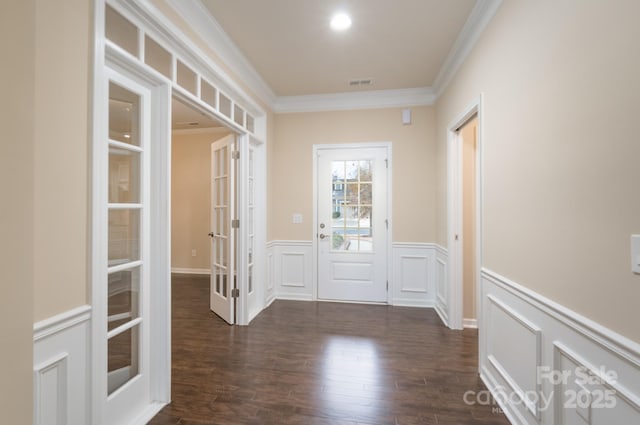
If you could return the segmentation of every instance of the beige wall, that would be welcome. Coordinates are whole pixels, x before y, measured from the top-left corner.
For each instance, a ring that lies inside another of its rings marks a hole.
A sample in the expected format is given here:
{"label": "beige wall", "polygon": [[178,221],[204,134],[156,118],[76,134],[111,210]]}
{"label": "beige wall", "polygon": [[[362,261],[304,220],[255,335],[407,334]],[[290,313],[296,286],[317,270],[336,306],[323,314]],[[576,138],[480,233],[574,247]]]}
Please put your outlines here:
{"label": "beige wall", "polygon": [[473,119],[464,125],[460,131],[462,150],[462,189],[463,209],[462,213],[463,225],[462,232],[463,252],[463,318],[468,319],[476,319],[476,263],[475,254],[476,234],[475,223],[476,217],[475,174],[477,117]]}
{"label": "beige wall", "polygon": [[[210,242],[208,234],[210,230],[210,192],[211,164],[210,157],[211,143],[223,137],[223,133],[179,134],[174,133],[172,137],[172,268],[210,269]],[[193,248],[197,254],[194,258],[191,253]]]}
{"label": "beige wall", "polygon": [[33,267],[34,263],[33,240],[33,208],[34,134],[32,124],[34,120],[35,18],[35,1],[14,0],[2,2],[0,6],[0,50],[4,58],[0,83],[3,98],[0,104],[0,124],[3,134],[0,144],[0,192],[3,196],[0,212],[0,268],[2,272],[2,280],[0,284],[0,339],[2,346],[0,357],[0,407],[3,423],[32,424],[32,381],[31,377],[33,352]]}
{"label": "beige wall", "polygon": [[92,38],[90,1],[85,0],[38,1],[36,19],[36,65],[35,88],[36,93],[35,114],[35,198],[34,237],[35,255],[34,320],[38,321],[87,303],[88,220],[89,212],[88,199],[89,123],[90,111],[89,84],[90,42]]}
{"label": "beige wall", "polygon": [[446,125],[480,93],[484,93],[484,227],[483,240],[484,266],[534,290],[636,341],[640,341],[639,319],[640,277],[630,272],[629,235],[640,232],[640,199],[638,195],[640,144],[635,135],[640,95],[640,52],[638,48],[640,3],[634,0],[618,0],[607,2],[574,0],[552,1],[505,1],[470,56],[437,104],[438,125],[439,219],[438,242],[446,245],[446,173]]}
{"label": "beige wall", "polygon": [[[317,144],[326,144],[391,141],[393,145],[393,240],[405,242],[432,242],[435,236],[434,181],[435,176],[434,163],[434,110],[430,107],[414,107],[413,112],[413,123],[404,127],[401,122],[401,109],[390,109],[284,114],[276,115],[273,155],[268,161],[272,180],[268,199],[271,204],[270,237],[275,240],[312,240],[313,204],[312,145]],[[303,213],[303,224],[292,224],[292,213]]]}

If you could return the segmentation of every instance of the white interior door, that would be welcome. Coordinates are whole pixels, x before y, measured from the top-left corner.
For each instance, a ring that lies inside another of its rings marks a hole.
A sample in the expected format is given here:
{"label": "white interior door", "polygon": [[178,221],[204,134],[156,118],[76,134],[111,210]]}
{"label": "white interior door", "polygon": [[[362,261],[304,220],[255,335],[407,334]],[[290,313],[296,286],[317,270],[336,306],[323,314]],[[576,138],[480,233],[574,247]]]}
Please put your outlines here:
{"label": "white interior door", "polygon": [[105,389],[107,396],[105,418],[106,424],[126,424],[147,407],[151,401],[150,390],[150,302],[150,163],[151,95],[148,89],[116,73],[110,73],[108,87],[109,98],[108,113],[108,183],[107,223],[108,227],[107,282],[104,294],[106,301],[106,370],[107,376]]}
{"label": "white interior door", "polygon": [[317,149],[317,196],[318,278],[318,299],[368,302],[387,302],[387,296],[388,192],[388,164],[387,147],[369,147],[365,148],[337,148]]}
{"label": "white interior door", "polygon": [[236,201],[235,162],[233,156],[235,145],[235,135],[229,135],[211,144],[211,234],[211,270],[210,293],[210,308],[215,313],[230,324],[235,324],[235,301],[234,303],[236,253],[235,248],[235,231],[234,220],[237,214]]}

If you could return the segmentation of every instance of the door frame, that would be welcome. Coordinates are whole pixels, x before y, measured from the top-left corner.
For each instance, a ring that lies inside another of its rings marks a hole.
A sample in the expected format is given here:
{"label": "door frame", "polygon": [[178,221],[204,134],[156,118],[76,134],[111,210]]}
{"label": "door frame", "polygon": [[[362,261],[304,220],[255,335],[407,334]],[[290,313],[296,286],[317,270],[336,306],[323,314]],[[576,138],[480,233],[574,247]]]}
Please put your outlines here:
{"label": "door frame", "polygon": [[94,84],[92,166],[92,233],[91,256],[92,304],[92,328],[91,339],[92,357],[91,414],[93,424],[100,425],[104,422],[107,399],[105,366],[107,361],[106,344],[106,326],[107,300],[101,291],[107,284],[107,244],[108,240],[107,207],[108,203],[106,181],[108,173],[108,145],[102,142],[108,133],[108,124],[104,117],[108,115],[108,82],[115,73],[144,87],[149,91],[151,99],[151,138],[155,147],[148,152],[145,167],[149,167],[149,177],[153,184],[141,190],[149,190],[147,208],[151,208],[154,212],[142,230],[143,238],[149,238],[149,251],[146,255],[148,279],[154,283],[149,290],[145,326],[149,328],[149,347],[143,349],[150,353],[147,372],[150,376],[149,389],[150,402],[143,411],[139,412],[139,420],[152,417],[171,400],[171,327],[169,311],[171,302],[170,261],[170,228],[164,225],[170,221],[170,126],[170,110],[171,87],[166,81],[147,72],[135,61],[103,45],[99,68],[95,69]]}
{"label": "door frame", "polygon": [[389,284],[387,290],[387,304],[392,305],[393,283],[391,279],[392,273],[392,239],[393,233],[392,228],[393,224],[392,213],[392,194],[393,190],[392,181],[393,170],[392,149],[392,142],[365,142],[361,143],[339,144],[314,144],[312,153],[313,191],[313,219],[312,242],[312,300],[318,301],[318,264],[319,260],[318,237],[317,231],[318,227],[318,157],[319,151],[326,150],[385,148],[387,156],[387,207],[388,231],[386,249],[386,279]]}
{"label": "door frame", "polygon": [[476,283],[476,312],[478,331],[482,333],[481,294],[481,271],[483,266],[482,247],[483,175],[482,171],[483,155],[484,130],[483,115],[483,93],[473,100],[447,127],[447,214],[448,274],[449,278],[447,283],[449,287],[447,304],[448,326],[452,329],[463,329],[463,277],[462,238],[462,201],[463,197],[462,182],[462,145],[458,130],[471,119],[477,115],[477,133],[475,159],[475,233],[475,246],[474,250],[476,259],[475,269]]}

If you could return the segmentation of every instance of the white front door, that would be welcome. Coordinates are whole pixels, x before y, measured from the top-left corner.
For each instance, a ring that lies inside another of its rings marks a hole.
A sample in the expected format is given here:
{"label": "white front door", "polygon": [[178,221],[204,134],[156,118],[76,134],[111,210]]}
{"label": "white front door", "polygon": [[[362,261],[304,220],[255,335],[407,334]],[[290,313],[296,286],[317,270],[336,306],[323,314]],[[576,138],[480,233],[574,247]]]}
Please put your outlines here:
{"label": "white front door", "polygon": [[387,302],[388,199],[388,146],[358,148],[317,148],[317,198],[316,203],[317,209],[318,299],[364,302]]}
{"label": "white front door", "polygon": [[231,325],[235,323],[234,313],[235,305],[233,293],[235,289],[236,267],[235,242],[236,230],[233,224],[237,213],[236,207],[235,162],[233,155],[235,144],[235,135],[229,135],[211,144],[211,231],[210,235],[212,243],[211,258],[210,309]]}

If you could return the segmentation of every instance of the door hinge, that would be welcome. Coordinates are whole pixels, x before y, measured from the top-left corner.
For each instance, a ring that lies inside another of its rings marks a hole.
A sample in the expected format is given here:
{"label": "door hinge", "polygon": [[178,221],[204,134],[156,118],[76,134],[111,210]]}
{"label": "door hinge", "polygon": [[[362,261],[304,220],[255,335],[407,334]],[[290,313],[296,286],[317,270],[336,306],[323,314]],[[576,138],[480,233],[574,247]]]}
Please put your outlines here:
{"label": "door hinge", "polygon": [[387,279],[386,284],[386,289],[388,292],[389,288],[389,283]]}
{"label": "door hinge", "polygon": [[385,219],[386,230],[387,228],[387,231],[389,227],[389,223],[388,219]]}
{"label": "door hinge", "polygon": [[231,294],[232,298],[239,298],[240,294],[240,292],[238,288],[235,288],[231,290]]}
{"label": "door hinge", "polygon": [[388,160],[389,159],[385,158],[385,165],[388,170],[389,165]]}
{"label": "door hinge", "polygon": [[237,150],[233,151],[232,152],[232,159],[237,160],[240,158],[240,152]]}
{"label": "door hinge", "polygon": [[238,229],[240,225],[240,223],[239,219],[233,219],[231,223],[231,227],[235,229]]}

